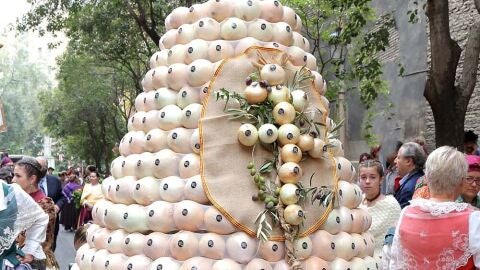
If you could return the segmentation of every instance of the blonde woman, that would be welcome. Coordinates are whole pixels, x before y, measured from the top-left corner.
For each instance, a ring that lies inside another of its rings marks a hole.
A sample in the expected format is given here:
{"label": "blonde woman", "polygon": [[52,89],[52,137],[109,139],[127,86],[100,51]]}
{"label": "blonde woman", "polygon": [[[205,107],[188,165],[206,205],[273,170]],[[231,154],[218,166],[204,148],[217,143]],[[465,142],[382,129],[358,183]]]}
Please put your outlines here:
{"label": "blonde woman", "polygon": [[464,154],[449,146],[444,146],[437,149],[430,154],[426,162],[425,173],[430,194],[430,199],[414,199],[402,212],[395,233],[391,249],[390,269],[453,269],[473,269],[480,267],[480,212],[475,210],[470,204],[455,202],[462,190],[462,183],[467,175],[468,166]]}

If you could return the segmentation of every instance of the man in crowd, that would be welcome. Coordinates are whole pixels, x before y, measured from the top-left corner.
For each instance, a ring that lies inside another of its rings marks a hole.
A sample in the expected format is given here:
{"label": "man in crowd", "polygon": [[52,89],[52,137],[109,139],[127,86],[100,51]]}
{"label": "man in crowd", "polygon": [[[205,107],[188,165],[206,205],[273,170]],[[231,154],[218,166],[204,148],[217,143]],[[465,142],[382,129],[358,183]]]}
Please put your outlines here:
{"label": "man in crowd", "polygon": [[464,153],[468,155],[475,155],[480,156],[480,150],[478,149],[478,145],[477,143],[478,139],[478,135],[473,132],[475,131],[471,130],[469,130],[465,132],[464,137]]}
{"label": "man in crowd", "polygon": [[59,230],[59,214],[65,202],[65,199],[62,192],[62,185],[60,181],[56,176],[47,174],[48,166],[48,160],[44,157],[37,157],[36,159],[40,164],[42,168],[42,173],[44,176],[40,180],[38,184],[40,189],[45,193],[47,197],[49,197],[54,201],[55,205],[55,210],[57,214],[56,221],[54,236],[54,239],[52,247],[52,251],[55,251],[56,246],[56,242]]}
{"label": "man in crowd", "polygon": [[425,153],[421,146],[414,142],[409,142],[402,145],[398,151],[395,161],[397,167],[398,175],[403,177],[395,179],[394,187],[395,191],[394,195],[398,202],[402,208],[410,204],[415,188],[418,179],[424,175],[423,169],[426,159]]}

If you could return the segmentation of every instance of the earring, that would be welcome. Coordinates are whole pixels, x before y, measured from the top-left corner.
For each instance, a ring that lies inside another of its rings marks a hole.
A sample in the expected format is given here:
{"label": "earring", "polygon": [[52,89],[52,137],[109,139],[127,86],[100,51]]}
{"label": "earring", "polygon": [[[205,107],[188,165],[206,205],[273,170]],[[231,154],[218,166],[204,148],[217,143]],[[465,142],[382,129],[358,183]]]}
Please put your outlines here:
{"label": "earring", "polygon": [[34,190],[34,185],[32,184],[31,183],[29,187],[30,187],[29,189],[29,193],[32,193]]}

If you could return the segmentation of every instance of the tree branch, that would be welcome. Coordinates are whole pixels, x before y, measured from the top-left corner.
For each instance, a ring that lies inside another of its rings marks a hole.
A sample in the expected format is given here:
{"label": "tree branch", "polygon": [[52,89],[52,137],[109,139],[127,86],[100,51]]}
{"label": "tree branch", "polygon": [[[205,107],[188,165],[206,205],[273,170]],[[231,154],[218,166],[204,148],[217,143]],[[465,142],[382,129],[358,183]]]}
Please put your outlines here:
{"label": "tree branch", "polygon": [[437,92],[443,89],[453,89],[455,84],[455,78],[456,70],[461,53],[461,49],[457,43],[450,37],[449,20],[449,16],[448,1],[427,0],[426,14],[429,20],[431,55],[431,75]]}
{"label": "tree branch", "polygon": [[[461,96],[460,101],[465,102],[466,107],[476,85],[477,77],[477,71],[479,62],[480,50],[480,21],[477,21],[470,30],[467,42],[465,46],[464,61],[462,76],[460,83],[461,92]],[[480,2],[480,0],[476,0],[476,2]]]}
{"label": "tree branch", "polygon": [[145,11],[141,5],[139,3],[138,7],[140,14],[141,15],[137,15],[130,4],[128,2],[126,5],[129,13],[135,20],[136,22],[142,30],[148,34],[148,35],[155,44],[158,44],[160,37],[158,33],[153,29],[149,27],[147,22],[146,20]]}

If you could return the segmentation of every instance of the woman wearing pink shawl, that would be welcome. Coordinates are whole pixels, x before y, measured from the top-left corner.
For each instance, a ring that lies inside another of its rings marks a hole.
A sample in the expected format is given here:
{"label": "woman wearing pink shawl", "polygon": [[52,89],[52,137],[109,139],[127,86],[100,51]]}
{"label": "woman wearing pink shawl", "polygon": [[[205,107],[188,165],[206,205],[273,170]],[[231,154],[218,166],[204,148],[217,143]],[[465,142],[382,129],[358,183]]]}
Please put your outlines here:
{"label": "woman wearing pink shawl", "polygon": [[417,270],[428,269],[475,269],[480,266],[480,212],[475,210],[470,204],[454,202],[462,191],[462,182],[466,178],[468,166],[464,154],[451,147],[443,146],[432,152],[427,159],[425,167],[425,175],[428,180],[428,187],[431,195],[430,199],[413,199],[410,205],[403,210],[397,225],[391,249],[390,269],[413,269]]}

